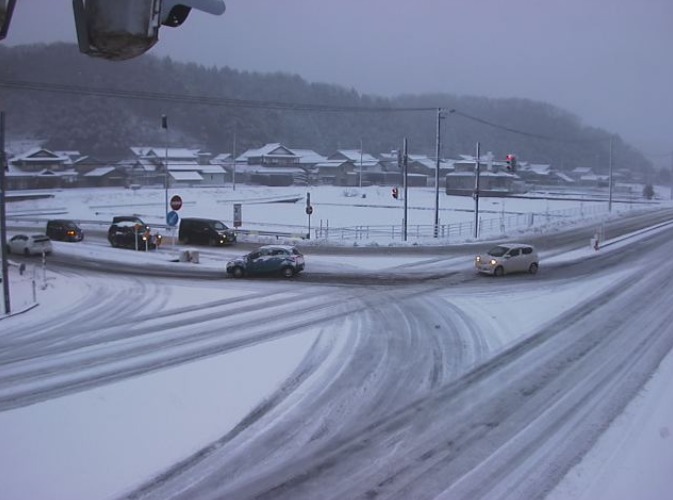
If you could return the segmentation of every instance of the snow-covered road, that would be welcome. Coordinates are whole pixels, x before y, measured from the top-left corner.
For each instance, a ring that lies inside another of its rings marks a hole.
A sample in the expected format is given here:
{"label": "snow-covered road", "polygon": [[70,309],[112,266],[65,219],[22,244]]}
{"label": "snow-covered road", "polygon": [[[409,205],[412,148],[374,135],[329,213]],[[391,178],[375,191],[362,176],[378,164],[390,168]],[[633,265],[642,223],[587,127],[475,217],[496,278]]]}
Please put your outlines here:
{"label": "snow-covered road", "polygon": [[[443,274],[432,280],[377,281],[378,271],[362,282],[323,284],[312,282],[177,280],[76,270],[64,271],[58,284],[86,281],[85,289],[73,288],[74,300],[36,322],[29,314],[14,317],[0,349],[0,422],[16,426],[11,414],[77,395],[178,369],[188,361],[213,359],[251,347],[292,342],[297,356],[278,387],[268,386],[266,396],[231,426],[222,425],[218,434],[135,477],[96,493],[93,497],[123,494],[133,498],[418,498],[538,497],[547,495],[633,397],[673,345],[672,316],[666,294],[673,272],[667,247],[671,229],[663,227],[613,251],[591,255],[591,260],[571,255],[552,257],[538,276],[477,277],[453,256],[417,257],[412,274],[444,267]],[[16,499],[32,489],[5,478]],[[65,494],[70,498],[92,498],[83,494]]]}

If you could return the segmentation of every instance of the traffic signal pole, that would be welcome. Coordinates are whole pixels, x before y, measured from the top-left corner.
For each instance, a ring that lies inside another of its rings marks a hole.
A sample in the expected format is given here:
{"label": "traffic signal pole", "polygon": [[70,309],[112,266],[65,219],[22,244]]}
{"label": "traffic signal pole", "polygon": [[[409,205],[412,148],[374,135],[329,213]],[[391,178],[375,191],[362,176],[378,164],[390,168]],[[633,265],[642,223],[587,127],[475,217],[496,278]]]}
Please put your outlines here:
{"label": "traffic signal pole", "polygon": [[436,139],[436,161],[435,184],[435,202],[434,225],[434,237],[438,239],[439,233],[439,191],[440,169],[441,132],[442,108],[437,108],[437,121],[436,130],[437,134]]}
{"label": "traffic signal pole", "polygon": [[473,195],[475,202],[475,211],[474,234],[474,238],[478,238],[479,230],[479,200],[480,178],[480,143],[477,141],[476,148],[475,171],[475,189]]}
{"label": "traffic signal pole", "polygon": [[6,215],[5,206],[6,200],[5,196],[6,190],[6,180],[5,169],[6,165],[5,150],[5,116],[4,111],[0,111],[0,239],[2,263],[2,283],[4,299],[4,306],[5,314],[9,315],[11,313],[8,268],[7,242],[6,221]]}
{"label": "traffic signal pole", "polygon": [[406,243],[407,239],[408,219],[408,146],[407,139],[405,136],[403,143],[403,154],[402,161],[403,159],[404,195],[404,207],[403,230],[403,239]]}

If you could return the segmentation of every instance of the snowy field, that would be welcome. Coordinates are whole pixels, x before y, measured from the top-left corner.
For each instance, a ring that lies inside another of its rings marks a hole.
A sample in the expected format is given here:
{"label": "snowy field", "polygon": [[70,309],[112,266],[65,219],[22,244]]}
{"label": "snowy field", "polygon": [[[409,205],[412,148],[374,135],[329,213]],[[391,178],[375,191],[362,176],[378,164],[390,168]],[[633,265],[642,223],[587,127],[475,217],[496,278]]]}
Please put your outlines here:
{"label": "snowy field", "polygon": [[[104,499],[117,497],[228,432],[291,374],[320,332],[315,330],[142,376],[0,413],[0,497],[10,499]],[[669,382],[673,377],[673,360],[670,355],[641,394],[603,436],[598,444],[548,497],[554,499],[665,499],[671,490],[670,472],[673,468],[673,401]],[[49,319],[75,306],[94,289],[113,290],[117,284],[122,294],[129,284],[122,279],[106,278],[106,283],[82,283],[81,277],[55,273],[36,265],[20,276],[17,267],[10,267],[14,316],[0,319],[0,338],[19,326]],[[589,299],[623,276],[584,280],[580,290],[570,284],[554,289],[530,290],[492,304],[492,314],[480,316],[485,328],[499,332],[493,340],[496,351],[512,344],[547,321],[550,307],[559,313],[573,301]],[[163,190],[118,191],[106,190],[81,193],[60,192],[52,199],[18,204],[10,209],[39,212],[60,211],[62,217],[107,221],[122,208],[144,217],[149,224],[159,222],[164,198]],[[236,194],[244,205],[243,219],[259,224],[266,221],[300,227],[305,220],[304,205],[255,203],[249,201],[279,194],[274,190],[241,188],[238,192],[214,190],[215,197],[206,197],[188,189],[180,192],[185,202],[181,215],[217,217],[230,224]],[[394,224],[400,208],[345,207],[353,198],[335,189],[311,193],[315,217],[324,217],[331,225]],[[183,284],[161,280],[161,303],[153,306],[156,312],[253,293],[247,282],[227,282],[229,286],[216,286],[217,282]],[[104,247],[92,248],[76,244],[55,243],[55,252],[76,256],[159,266],[191,266],[195,264],[168,262],[167,253],[138,253]],[[338,272],[343,269],[391,269],[401,264],[399,259],[353,256],[337,260],[329,255],[315,257],[308,265],[321,271]],[[507,211],[526,213],[577,208],[577,203],[518,200],[505,200]],[[470,221],[471,200],[442,197],[442,222]],[[587,258],[595,251],[588,247],[558,256],[542,257],[542,263]],[[446,289],[446,300],[467,311],[476,306],[474,300]],[[369,188],[366,199],[373,204],[392,204],[386,188]],[[432,210],[422,209],[411,212],[410,223],[432,224]],[[222,262],[206,257],[198,266],[221,271]],[[415,203],[420,207],[432,207],[432,189]],[[601,252],[617,251],[621,241],[605,241]],[[471,263],[460,260],[448,264],[458,270],[470,269]],[[279,283],[266,283],[270,293],[278,292]],[[498,218],[497,200],[484,200],[495,208],[493,216]],[[543,314],[531,316],[530,310],[541,310]]]}
{"label": "snowy field", "polygon": [[[136,214],[148,224],[156,226],[165,224],[166,200],[177,194],[184,203],[178,213],[180,217],[202,217],[218,219],[233,227],[234,205],[240,203],[242,224],[239,229],[245,232],[278,232],[291,237],[302,237],[310,231],[312,241],[337,245],[374,245],[403,244],[402,229],[405,201],[391,197],[391,188],[374,186],[359,189],[327,186],[302,188],[294,186],[277,188],[239,185],[235,191],[231,187],[215,188],[178,188],[174,189],[144,188],[137,190],[114,188],[61,190],[55,192],[53,198],[11,203],[8,210],[9,221],[28,221],[59,217],[80,220],[85,228],[107,229],[114,215]],[[479,204],[479,238],[499,236],[503,233],[516,234],[532,230],[604,217],[608,214],[607,196],[603,193],[602,197],[575,195],[570,200],[554,194],[553,199],[501,198],[481,198]],[[439,238],[434,238],[435,188],[412,188],[408,194],[407,244],[434,245],[474,240],[475,203],[472,197],[439,195]],[[614,194],[612,213],[648,208],[642,198]],[[305,212],[308,197],[314,210],[310,218]],[[662,187],[659,198],[668,199],[666,190]],[[296,199],[295,203],[276,202],[285,199]]]}

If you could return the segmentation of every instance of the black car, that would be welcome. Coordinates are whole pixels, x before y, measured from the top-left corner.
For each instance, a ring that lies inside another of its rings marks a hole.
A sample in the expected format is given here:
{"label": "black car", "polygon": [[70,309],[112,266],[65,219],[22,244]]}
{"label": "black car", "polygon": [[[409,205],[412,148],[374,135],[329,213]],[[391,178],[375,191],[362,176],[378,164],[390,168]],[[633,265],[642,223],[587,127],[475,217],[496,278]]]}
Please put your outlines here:
{"label": "black car", "polygon": [[58,241],[75,242],[81,241],[84,236],[82,229],[78,225],[77,223],[71,220],[61,219],[47,221],[46,232],[47,236],[52,240]]}
{"label": "black car", "polygon": [[287,278],[291,278],[303,270],[305,265],[304,256],[296,247],[287,245],[267,245],[261,247],[255,251],[233,260],[227,263],[226,272],[236,278],[240,278],[244,276],[269,275],[278,274]]}
{"label": "black car", "polygon": [[219,220],[203,218],[183,218],[180,222],[178,237],[180,242],[186,244],[196,244],[214,246],[219,246],[230,245],[236,242],[237,238],[235,231],[231,229]]}
{"label": "black car", "polygon": [[144,223],[138,216],[115,216],[111,225],[108,231],[108,240],[113,247],[119,247],[130,248],[140,250],[149,250],[157,248],[161,242],[162,236],[156,233],[152,233],[149,226]]}

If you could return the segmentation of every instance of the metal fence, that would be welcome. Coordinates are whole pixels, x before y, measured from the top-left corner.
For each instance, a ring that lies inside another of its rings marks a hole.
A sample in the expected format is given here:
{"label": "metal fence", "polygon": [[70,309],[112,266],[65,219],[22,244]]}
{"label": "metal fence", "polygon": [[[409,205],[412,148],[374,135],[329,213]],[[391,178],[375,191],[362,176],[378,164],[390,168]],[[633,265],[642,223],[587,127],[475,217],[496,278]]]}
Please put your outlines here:
{"label": "metal fence", "polygon": [[[607,204],[576,207],[558,210],[547,210],[543,212],[513,213],[503,213],[495,217],[479,218],[477,238],[492,237],[503,235],[516,231],[524,231],[531,228],[584,220],[591,220],[608,214]],[[404,231],[402,225],[363,225],[343,227],[330,227],[328,223],[321,222],[317,227],[311,229],[311,238],[316,240],[335,241],[392,241],[404,241]],[[407,225],[407,241],[417,241],[435,239],[439,239],[446,242],[455,242],[473,240],[475,235],[475,220],[446,224],[441,224],[437,226],[435,234],[435,225]],[[621,206],[612,210],[618,211],[630,210],[630,207]]]}

